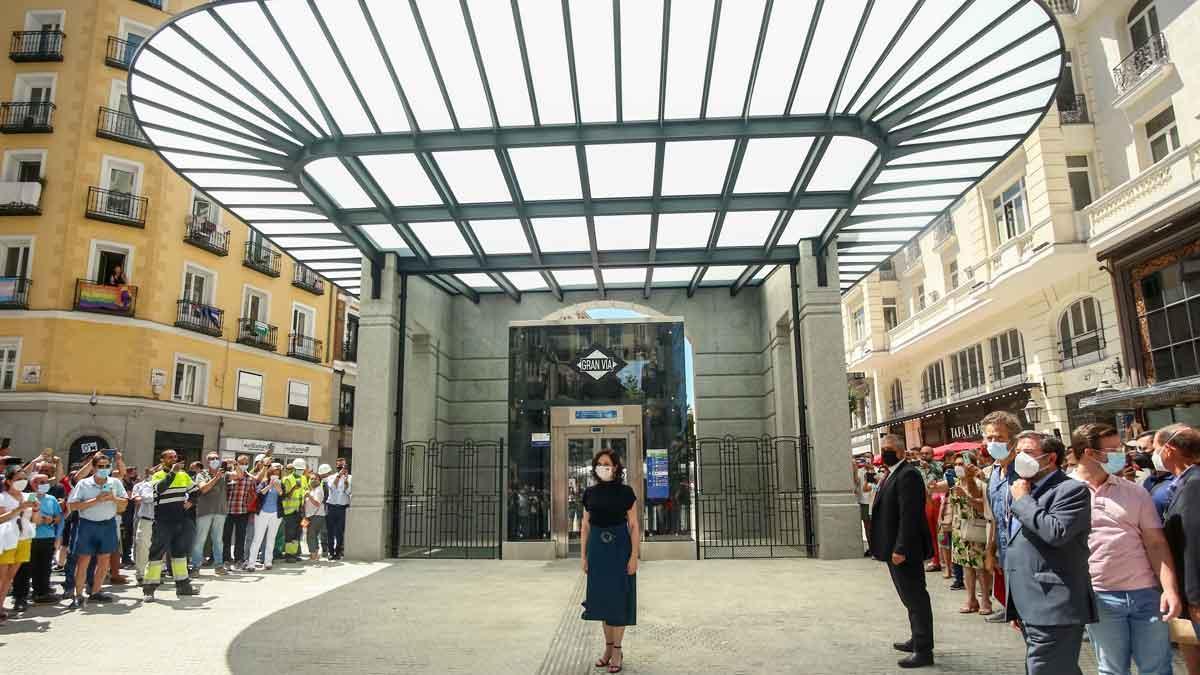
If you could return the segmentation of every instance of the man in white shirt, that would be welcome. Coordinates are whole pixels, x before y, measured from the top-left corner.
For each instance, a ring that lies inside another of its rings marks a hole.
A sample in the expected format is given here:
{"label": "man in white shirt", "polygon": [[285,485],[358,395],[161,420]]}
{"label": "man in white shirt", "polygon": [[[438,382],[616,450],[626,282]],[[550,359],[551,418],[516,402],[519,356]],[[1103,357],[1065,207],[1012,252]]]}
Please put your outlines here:
{"label": "man in white shirt", "polygon": [[336,461],[336,473],[324,480],[325,484],[328,488],[328,494],[326,500],[326,522],[327,534],[330,545],[329,558],[334,561],[343,558],[346,517],[346,512],[350,504],[352,493],[352,479],[345,457],[339,457]]}
{"label": "man in white shirt", "polygon": [[134,552],[135,574],[139,584],[142,582],[149,559],[149,551],[152,538],[155,508],[154,499],[154,485],[150,478],[152,472],[148,469],[143,480],[134,485],[131,494],[131,499],[137,506],[135,517]]}

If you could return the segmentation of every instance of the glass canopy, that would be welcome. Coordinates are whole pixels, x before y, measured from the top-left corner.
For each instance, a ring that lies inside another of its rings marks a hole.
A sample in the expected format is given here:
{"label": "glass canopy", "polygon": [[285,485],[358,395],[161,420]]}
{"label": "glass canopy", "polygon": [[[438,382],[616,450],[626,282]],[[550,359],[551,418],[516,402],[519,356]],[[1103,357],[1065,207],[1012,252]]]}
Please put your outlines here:
{"label": "glass canopy", "polygon": [[171,19],[140,47],[130,68],[129,89],[138,121],[158,152],[183,177],[292,255],[355,294],[361,287],[362,264],[396,253],[401,271],[424,276],[447,291],[467,295],[589,289],[727,286],[735,293],[802,255],[837,255],[840,289],[848,289],[925,228],[1027,137],[1049,109],[1064,65],[1062,35],[1042,0],[476,0],[225,0],[204,5]]}

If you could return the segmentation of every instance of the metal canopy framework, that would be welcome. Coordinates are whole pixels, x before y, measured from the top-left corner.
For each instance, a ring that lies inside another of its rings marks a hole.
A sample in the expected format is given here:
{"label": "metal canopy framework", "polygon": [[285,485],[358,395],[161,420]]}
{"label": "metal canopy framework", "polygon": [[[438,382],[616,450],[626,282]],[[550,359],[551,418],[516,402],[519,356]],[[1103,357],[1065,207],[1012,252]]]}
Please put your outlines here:
{"label": "metal canopy framework", "polygon": [[130,67],[129,89],[135,115],[158,152],[184,178],[299,260],[355,294],[361,287],[361,260],[396,253],[402,272],[422,275],[444,290],[478,300],[479,294],[588,289],[727,286],[735,293],[804,254],[837,251],[840,289],[847,290],[924,229],[1027,138],[1050,108],[1063,66],[1063,36],[1043,0],[458,0],[223,0],[173,17],[141,46]]}

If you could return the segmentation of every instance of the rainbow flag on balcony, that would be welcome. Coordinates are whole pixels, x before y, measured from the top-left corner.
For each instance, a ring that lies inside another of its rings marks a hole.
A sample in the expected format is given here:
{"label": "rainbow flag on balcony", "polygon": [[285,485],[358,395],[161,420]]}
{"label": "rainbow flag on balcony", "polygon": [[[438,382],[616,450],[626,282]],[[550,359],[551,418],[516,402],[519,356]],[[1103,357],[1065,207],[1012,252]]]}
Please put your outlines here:
{"label": "rainbow flag on balcony", "polygon": [[78,309],[88,311],[117,312],[130,312],[136,296],[133,288],[129,286],[109,286],[89,283],[82,284],[79,290]]}

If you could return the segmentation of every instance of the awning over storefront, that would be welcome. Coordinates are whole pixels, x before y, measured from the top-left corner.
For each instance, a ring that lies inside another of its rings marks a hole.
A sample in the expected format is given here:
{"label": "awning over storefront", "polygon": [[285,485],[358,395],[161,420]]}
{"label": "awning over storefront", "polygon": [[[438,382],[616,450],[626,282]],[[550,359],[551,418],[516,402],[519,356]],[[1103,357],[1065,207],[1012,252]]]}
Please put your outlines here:
{"label": "awning over storefront", "polygon": [[1035,387],[1039,387],[1041,383],[1031,382],[1024,382],[974,397],[931,408],[874,424],[872,428],[878,429],[900,424],[908,421],[953,412],[971,406],[975,406],[989,401],[1007,398],[1024,392]]}
{"label": "awning over storefront", "polygon": [[1095,393],[1080,400],[1080,409],[1123,409],[1155,407],[1200,401],[1200,376],[1167,381],[1149,386]]}

